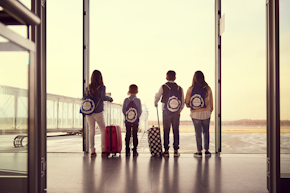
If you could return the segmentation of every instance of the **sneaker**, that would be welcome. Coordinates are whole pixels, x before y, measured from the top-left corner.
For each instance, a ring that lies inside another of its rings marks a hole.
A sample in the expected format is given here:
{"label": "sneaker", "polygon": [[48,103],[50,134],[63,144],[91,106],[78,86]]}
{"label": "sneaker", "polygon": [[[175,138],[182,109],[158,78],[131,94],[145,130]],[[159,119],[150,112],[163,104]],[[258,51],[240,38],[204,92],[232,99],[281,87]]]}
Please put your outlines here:
{"label": "sneaker", "polygon": [[194,152],[194,157],[202,157],[202,153],[200,153],[196,152],[195,154]]}
{"label": "sneaker", "polygon": [[96,157],[97,156],[96,152],[92,152],[94,153],[91,153],[91,157]]}
{"label": "sneaker", "polygon": [[164,157],[169,157],[169,153],[167,149],[163,154]]}
{"label": "sneaker", "polygon": [[174,150],[174,157],[179,157],[180,155],[181,154],[177,151],[179,150]]}
{"label": "sneaker", "polygon": [[137,151],[135,151],[137,150],[133,151],[133,156],[138,156],[139,155]]}
{"label": "sneaker", "polygon": [[205,156],[211,156],[211,153],[208,151],[206,151],[205,154]]}

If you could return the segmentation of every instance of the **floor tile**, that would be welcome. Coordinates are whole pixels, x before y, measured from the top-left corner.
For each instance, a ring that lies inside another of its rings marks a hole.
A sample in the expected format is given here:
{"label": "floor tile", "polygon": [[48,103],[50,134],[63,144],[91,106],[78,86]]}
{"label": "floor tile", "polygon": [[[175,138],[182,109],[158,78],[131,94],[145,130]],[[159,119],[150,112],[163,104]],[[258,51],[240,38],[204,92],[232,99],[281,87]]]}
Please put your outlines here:
{"label": "floor tile", "polygon": [[191,155],[182,155],[176,158],[172,156],[168,158],[160,157],[152,157],[147,154],[141,154],[137,157],[132,156],[128,157],[123,156],[119,157],[106,157],[98,156],[92,159],[88,154],[78,153],[48,153],[48,193],[61,192],[107,192],[130,193],[137,192],[146,193],[167,192],[165,193],[178,192],[223,193],[232,192],[236,193],[243,192],[265,192],[266,187],[265,176],[265,166],[260,163],[266,164],[264,156],[253,156],[226,155],[222,156],[214,155],[211,157],[195,158]]}

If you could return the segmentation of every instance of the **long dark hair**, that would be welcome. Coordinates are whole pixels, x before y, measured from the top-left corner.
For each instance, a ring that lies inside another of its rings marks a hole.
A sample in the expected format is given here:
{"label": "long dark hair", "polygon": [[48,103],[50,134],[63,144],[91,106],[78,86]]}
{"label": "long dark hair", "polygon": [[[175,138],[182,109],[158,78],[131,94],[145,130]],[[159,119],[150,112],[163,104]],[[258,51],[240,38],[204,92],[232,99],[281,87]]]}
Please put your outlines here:
{"label": "long dark hair", "polygon": [[94,70],[91,76],[91,82],[88,87],[87,94],[89,93],[93,96],[97,96],[99,94],[101,86],[104,85],[102,75],[100,71],[98,70]]}
{"label": "long dark hair", "polygon": [[207,92],[208,85],[205,80],[204,78],[204,74],[200,71],[196,71],[193,77],[192,85],[193,87],[197,87],[199,90],[204,89],[205,93],[206,97],[208,93]]}

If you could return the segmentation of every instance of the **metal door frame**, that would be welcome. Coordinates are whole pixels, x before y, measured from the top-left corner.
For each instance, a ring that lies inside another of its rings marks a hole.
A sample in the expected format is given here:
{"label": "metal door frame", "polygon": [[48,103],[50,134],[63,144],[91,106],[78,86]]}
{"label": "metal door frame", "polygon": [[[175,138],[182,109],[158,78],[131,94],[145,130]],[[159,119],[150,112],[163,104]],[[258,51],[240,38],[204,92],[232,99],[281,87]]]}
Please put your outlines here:
{"label": "metal door frame", "polygon": [[[89,33],[89,14],[90,16],[89,7],[89,0],[83,0],[83,87],[82,89],[83,97],[86,91],[86,89],[89,84],[89,74],[90,68],[89,45],[89,40],[90,42]],[[83,116],[83,149],[84,153],[88,153],[89,151],[89,127],[87,122],[85,116]]]}
{"label": "metal door frame", "polygon": [[221,0],[215,0],[215,151],[218,156],[221,152],[221,37],[220,30],[221,10]]}
{"label": "metal door frame", "polygon": [[47,139],[46,135],[47,131],[46,110],[47,95],[46,88],[46,0],[31,0],[31,11],[40,18],[41,24],[37,26],[31,26],[31,38],[34,43],[35,41],[36,49],[35,55],[30,59],[36,61],[32,64],[30,64],[29,75],[29,122],[31,129],[30,139],[34,139],[29,142],[29,152],[35,155],[29,161],[29,181],[28,183],[29,193],[35,193],[44,192],[47,187]]}
{"label": "metal door frame", "polygon": [[270,193],[281,193],[280,172],[281,174],[280,167],[280,80],[280,62],[279,39],[279,0],[266,0],[266,22],[267,56],[267,187]]}

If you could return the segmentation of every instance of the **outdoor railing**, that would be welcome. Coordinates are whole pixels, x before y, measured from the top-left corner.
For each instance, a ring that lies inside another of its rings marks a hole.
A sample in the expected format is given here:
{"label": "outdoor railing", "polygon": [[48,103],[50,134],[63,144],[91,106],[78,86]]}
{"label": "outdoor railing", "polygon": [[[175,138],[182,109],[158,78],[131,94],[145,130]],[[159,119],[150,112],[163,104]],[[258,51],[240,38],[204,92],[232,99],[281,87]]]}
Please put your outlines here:
{"label": "outdoor railing", "polygon": [[[5,132],[10,133],[18,132],[17,133],[25,132],[27,129],[28,109],[27,111],[28,101],[28,94],[27,89],[24,89],[6,86],[0,86],[0,132],[5,133]],[[47,132],[77,132],[83,129],[82,128],[83,116],[79,112],[81,102],[81,98],[75,98],[64,96],[52,94],[47,94]],[[124,117],[122,113],[122,105],[114,103],[104,102],[104,116],[106,125],[113,124],[120,125],[123,130],[125,128],[124,121]],[[148,129],[148,111],[147,107],[143,104],[143,112],[140,118],[139,127],[139,131],[143,131]]]}

